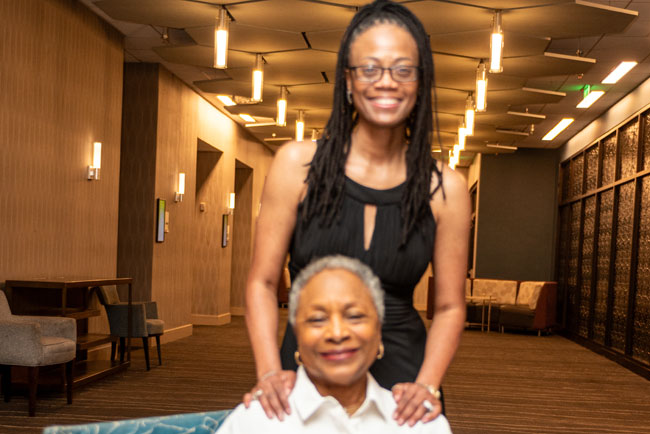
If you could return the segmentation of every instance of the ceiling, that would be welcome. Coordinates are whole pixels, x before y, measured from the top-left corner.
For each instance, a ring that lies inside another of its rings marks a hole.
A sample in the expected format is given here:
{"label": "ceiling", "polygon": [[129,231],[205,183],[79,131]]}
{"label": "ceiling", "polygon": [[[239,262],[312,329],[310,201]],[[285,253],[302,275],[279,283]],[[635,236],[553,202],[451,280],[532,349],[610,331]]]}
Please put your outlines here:
{"label": "ceiling", "polygon": [[[489,58],[489,39],[494,11],[501,10],[504,41],[503,73],[488,75],[487,111],[476,115],[475,134],[467,139],[467,151],[461,153],[460,166],[468,166],[476,153],[514,152],[493,145],[524,148],[557,148],[650,76],[650,0],[607,1],[557,0],[423,0],[402,2],[420,18],[431,38],[435,68],[435,89],[438,125],[443,148],[452,148],[468,94],[474,91],[476,70],[480,60]],[[259,122],[274,122],[280,86],[288,86],[288,121],[286,127],[269,126],[248,128],[253,135],[273,149],[282,144],[282,139],[293,137],[298,110],[304,110],[307,139],[313,129],[322,131],[330,114],[337,52],[342,34],[358,7],[368,1],[319,0],[80,0],[125,34],[125,62],[160,62],[237,123],[246,124],[237,114],[248,113]],[[214,27],[220,4],[225,6],[231,18],[227,70],[212,69]],[[261,53],[265,61],[263,99],[261,103],[225,107],[215,96],[221,94],[249,98],[251,94],[251,73],[256,53]],[[615,85],[601,85],[602,79],[622,60],[634,60],[640,63]],[[577,109],[585,84],[607,93],[589,108]],[[553,141],[541,141],[542,137],[563,117],[573,117],[576,121]]]}

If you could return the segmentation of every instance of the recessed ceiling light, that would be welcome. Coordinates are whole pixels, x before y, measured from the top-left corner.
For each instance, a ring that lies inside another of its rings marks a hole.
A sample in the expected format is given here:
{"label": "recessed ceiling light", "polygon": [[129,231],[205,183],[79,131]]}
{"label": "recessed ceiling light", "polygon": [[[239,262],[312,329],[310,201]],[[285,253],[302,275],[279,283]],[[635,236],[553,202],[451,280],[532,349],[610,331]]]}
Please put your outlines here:
{"label": "recessed ceiling light", "polygon": [[248,114],[239,114],[240,118],[247,122],[253,123],[257,121],[250,115]]}
{"label": "recessed ceiling light", "polygon": [[544,141],[548,141],[552,140],[571,124],[575,120],[572,118],[563,118],[558,124],[545,135],[542,139]]}
{"label": "recessed ceiling light", "polygon": [[601,83],[608,84],[613,84],[615,83],[637,65],[637,61],[622,61]]}
{"label": "recessed ceiling light", "polygon": [[232,106],[236,105],[236,103],[230,96],[224,95],[218,95],[217,98],[221,102],[226,106]]}

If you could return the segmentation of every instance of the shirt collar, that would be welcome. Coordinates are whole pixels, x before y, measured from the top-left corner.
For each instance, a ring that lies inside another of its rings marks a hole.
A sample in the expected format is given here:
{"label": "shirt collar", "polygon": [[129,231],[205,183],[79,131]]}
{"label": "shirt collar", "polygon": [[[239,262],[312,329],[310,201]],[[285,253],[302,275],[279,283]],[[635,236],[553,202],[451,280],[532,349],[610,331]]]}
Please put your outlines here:
{"label": "shirt collar", "polygon": [[[325,405],[341,405],[331,396],[324,397],[320,394],[305,372],[304,368],[300,366],[297,372],[296,382],[291,397],[291,405],[297,412],[302,421],[305,422],[317,412],[319,408]],[[386,394],[375,380],[369,372],[367,378],[366,398],[354,416],[376,409],[381,416],[386,420],[390,420],[392,411],[394,404],[391,393]]]}

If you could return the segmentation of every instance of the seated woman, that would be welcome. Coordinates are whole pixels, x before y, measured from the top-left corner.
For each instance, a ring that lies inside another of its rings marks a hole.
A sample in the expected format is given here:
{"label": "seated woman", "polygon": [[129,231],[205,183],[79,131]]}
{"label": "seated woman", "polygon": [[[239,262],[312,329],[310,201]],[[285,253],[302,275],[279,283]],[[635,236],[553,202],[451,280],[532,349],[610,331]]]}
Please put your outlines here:
{"label": "seated woman", "polygon": [[[259,401],[266,398],[260,389],[253,394],[256,399],[247,410],[243,404],[239,405],[218,430],[218,434],[263,432],[268,433],[295,433],[370,432],[374,434],[403,432],[414,433],[450,433],[449,424],[443,415],[427,423],[417,422],[412,428],[407,424],[399,426],[392,416],[397,407],[391,392],[379,386],[368,370],[374,360],[383,356],[384,349],[381,340],[381,325],[384,315],[383,294],[379,280],[369,267],[357,260],[341,256],[328,256],[315,261],[302,270],[294,282],[289,297],[289,320],[296,333],[298,349],[294,355],[299,366],[295,386],[289,396],[291,412],[282,419],[268,419]],[[431,411],[434,407],[426,400],[423,411]]]}

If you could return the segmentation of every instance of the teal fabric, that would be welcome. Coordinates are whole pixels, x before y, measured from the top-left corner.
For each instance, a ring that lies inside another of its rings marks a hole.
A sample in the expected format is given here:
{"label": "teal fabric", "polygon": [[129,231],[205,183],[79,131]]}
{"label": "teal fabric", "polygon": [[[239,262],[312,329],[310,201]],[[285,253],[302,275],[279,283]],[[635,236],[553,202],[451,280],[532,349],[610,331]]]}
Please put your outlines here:
{"label": "teal fabric", "polygon": [[46,427],[42,434],[186,434],[211,434],[215,432],[232,410],[223,410],[210,412],[182,414],[169,416],[155,417],[79,425],[63,425]]}

